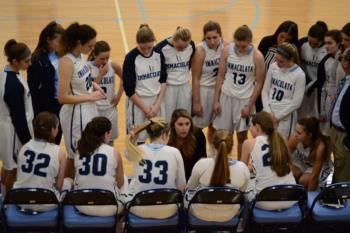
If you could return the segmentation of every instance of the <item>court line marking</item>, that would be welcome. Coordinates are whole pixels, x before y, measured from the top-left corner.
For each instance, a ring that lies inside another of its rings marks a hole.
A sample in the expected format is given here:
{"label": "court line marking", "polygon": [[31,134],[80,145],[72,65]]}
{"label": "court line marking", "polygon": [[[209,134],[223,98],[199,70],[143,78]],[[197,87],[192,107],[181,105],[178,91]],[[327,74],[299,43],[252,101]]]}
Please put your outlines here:
{"label": "court line marking", "polygon": [[258,24],[260,20],[260,6],[258,0],[252,0],[252,2],[255,8],[255,16],[254,20],[252,24],[252,29],[254,30],[256,29]]}
{"label": "court line marking", "polygon": [[124,24],[120,9],[119,1],[118,0],[114,0],[116,13],[117,14],[118,22],[122,38],[123,45],[125,53],[126,55],[129,51],[129,49],[126,36]]}
{"label": "court line marking", "polygon": [[145,10],[142,0],[137,0],[138,7],[140,11],[142,19],[142,20],[147,21],[148,19],[148,18],[145,13]]}

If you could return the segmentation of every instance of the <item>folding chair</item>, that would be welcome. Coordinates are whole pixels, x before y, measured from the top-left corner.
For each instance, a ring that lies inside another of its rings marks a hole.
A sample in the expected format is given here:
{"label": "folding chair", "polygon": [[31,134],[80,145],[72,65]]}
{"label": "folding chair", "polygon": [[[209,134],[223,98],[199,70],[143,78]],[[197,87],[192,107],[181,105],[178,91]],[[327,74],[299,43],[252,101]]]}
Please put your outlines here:
{"label": "folding chair", "polygon": [[333,184],[325,188],[320,192],[308,192],[308,201],[309,215],[312,221],[312,226],[310,226],[314,228],[321,227],[329,227],[333,230],[337,230],[339,231],[343,230],[347,232],[350,231],[344,226],[350,226],[350,205],[349,201],[350,195],[350,182],[346,182],[340,183]]}
{"label": "folding chair", "polygon": [[[161,232],[178,231],[180,228],[180,211],[183,205],[183,197],[181,191],[176,189],[168,189],[155,189],[143,191],[136,194],[133,198],[127,205],[127,211],[125,219],[125,225],[124,232],[145,232],[143,231],[155,232],[159,231]],[[162,205],[168,205],[170,204],[174,204],[178,206],[178,211],[172,216],[168,218],[163,219],[145,218],[140,217],[132,213],[130,210],[132,207],[143,206],[157,206],[157,208],[162,208]]]}
{"label": "folding chair", "polygon": [[[255,199],[252,204],[250,218],[251,223],[250,226],[252,231],[267,232],[274,232],[278,230],[291,230],[298,229],[298,233],[302,228],[302,224],[303,226],[305,204],[307,196],[304,187],[300,185],[274,185],[276,186],[271,186],[264,189],[259,193]],[[278,210],[274,211],[266,210],[256,207],[256,203],[262,201],[266,202],[289,201],[296,201],[297,203],[291,207],[287,209]]]}
{"label": "folding chair", "polygon": [[108,190],[96,189],[80,189],[68,192],[64,198],[63,203],[63,231],[66,232],[108,232],[116,232],[118,210],[116,214],[117,215],[104,217],[96,216],[89,216],[79,212],[74,206],[89,206],[112,205],[118,207],[118,203],[116,199],[114,194]]}
{"label": "folding chair", "polygon": [[[6,232],[30,231],[41,232],[56,232],[59,230],[59,226],[60,206],[55,193],[50,190],[38,188],[19,188],[10,190],[7,194],[4,201],[3,213],[5,229]],[[57,208],[49,211],[43,212],[39,212],[28,210],[23,209],[18,205],[40,205],[43,204],[52,204],[57,205]]]}
{"label": "folding chair", "polygon": [[[199,232],[216,230],[217,231],[226,231],[235,232],[239,222],[243,208],[244,198],[242,192],[236,189],[227,187],[207,187],[209,188],[204,188],[197,191],[189,202],[187,210],[187,214],[188,218],[186,231],[195,230]],[[225,222],[207,221],[200,219],[193,215],[190,210],[193,204],[219,205],[223,204],[228,205],[240,205],[239,214],[233,217],[229,220]]]}

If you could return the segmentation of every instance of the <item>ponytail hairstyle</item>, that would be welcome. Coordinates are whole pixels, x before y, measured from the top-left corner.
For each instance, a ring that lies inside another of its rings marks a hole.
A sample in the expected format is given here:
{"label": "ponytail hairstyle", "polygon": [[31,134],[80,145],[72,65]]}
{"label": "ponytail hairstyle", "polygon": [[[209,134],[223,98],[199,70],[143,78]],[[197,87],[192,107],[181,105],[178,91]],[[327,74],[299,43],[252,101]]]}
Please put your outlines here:
{"label": "ponytail hairstyle", "polygon": [[[194,127],[193,120],[190,114],[187,110],[183,109],[176,109],[172,114],[172,116],[170,122],[170,128],[171,128],[169,140],[168,145],[171,146],[178,148],[183,156],[183,160],[190,159],[192,157],[195,151],[197,142],[196,138],[194,134],[196,128]],[[181,147],[177,147],[176,144],[177,133],[176,132],[175,125],[176,121],[181,117],[186,118],[190,121],[190,127],[189,132],[185,139],[185,142]]]}
{"label": "ponytail hairstyle", "polygon": [[48,39],[51,40],[55,39],[55,37],[58,33],[59,35],[63,34],[64,30],[62,26],[54,21],[51,21],[41,32],[40,34],[38,43],[33,53],[33,56],[35,56],[40,53],[42,52],[46,52],[46,54],[49,50],[48,46],[49,46],[47,41]]}
{"label": "ponytail hairstyle", "polygon": [[104,143],[104,134],[111,131],[111,123],[108,118],[104,117],[95,117],[87,124],[78,143],[78,151],[80,155],[92,155],[95,150],[102,144]]}
{"label": "ponytail hairstyle", "polygon": [[269,158],[271,165],[271,169],[276,172],[276,173],[280,178],[290,173],[291,157],[286,141],[274,127],[273,119],[269,113],[262,111],[253,116],[252,123],[254,126],[258,124],[263,132],[268,136],[269,150]]}
{"label": "ponytail hairstyle", "polygon": [[80,42],[81,46],[85,44],[96,37],[97,33],[95,29],[94,29],[90,26],[85,24],[81,25],[78,22],[71,24],[64,32],[61,39],[60,44],[60,48],[59,55],[62,56],[72,51],[78,44]]}
{"label": "ponytail hairstyle", "polygon": [[109,44],[105,41],[97,41],[92,51],[89,55],[88,59],[89,61],[93,61],[97,55],[98,56],[101,53],[105,52],[109,52],[111,50]]}
{"label": "ponytail hairstyle", "polygon": [[11,39],[7,41],[4,47],[4,53],[7,58],[7,60],[11,65],[13,62],[13,60],[16,60],[18,62],[25,59],[31,55],[31,52],[27,45],[21,42],[17,42],[15,39]]}
{"label": "ponytail hairstyle", "polygon": [[231,153],[233,145],[233,138],[231,133],[227,130],[217,130],[214,135],[213,145],[217,151],[217,155],[216,157],[214,169],[211,177],[210,184],[212,186],[224,186],[228,183],[230,183],[230,174],[228,156]]}
{"label": "ponytail hairstyle", "polygon": [[328,29],[328,27],[326,23],[322,21],[318,21],[313,25],[311,26],[308,32],[308,36],[315,38],[316,38],[321,42],[325,41],[324,40],[325,34],[327,33]]}
{"label": "ponytail hairstyle", "polygon": [[176,29],[175,33],[174,33],[172,38],[173,38],[174,41],[183,40],[181,41],[187,42],[191,41],[191,33],[189,29],[179,26]]}
{"label": "ponytail hairstyle", "polygon": [[297,47],[293,44],[285,42],[284,41],[277,49],[277,53],[279,54],[286,59],[290,61],[292,60],[295,63],[299,65],[300,65],[300,59]]}
{"label": "ponytail hairstyle", "polygon": [[322,142],[325,146],[325,150],[323,156],[323,160],[325,161],[329,159],[330,159],[331,152],[330,147],[330,143],[322,133],[321,133],[318,119],[314,117],[309,117],[311,118],[303,118],[298,120],[297,122],[303,129],[306,133],[311,134],[311,137],[310,142],[311,140],[310,149],[310,161],[314,161],[318,145]]}
{"label": "ponytail hairstyle", "polygon": [[[151,141],[152,141],[157,138],[166,133],[169,133],[170,129],[169,125],[168,124],[164,118],[159,117],[155,117],[148,120],[141,125],[134,129],[135,130],[134,134],[137,135],[145,129],[149,136]],[[133,139],[131,135],[127,136],[125,142],[129,157],[130,157],[133,162],[138,163],[142,161],[143,159],[144,151],[137,146],[132,143]]]}
{"label": "ponytail hairstyle", "polygon": [[153,42],[156,40],[155,36],[153,32],[149,26],[148,24],[141,24],[136,34],[136,42],[139,44]]}
{"label": "ponytail hairstyle", "polygon": [[239,27],[238,27],[234,33],[234,40],[241,41],[245,41],[252,42],[253,36],[252,32],[248,26],[247,25],[243,25]]}
{"label": "ponytail hairstyle", "polygon": [[33,125],[34,127],[34,138],[37,139],[43,140],[48,142],[53,143],[55,142],[55,138],[52,134],[52,129],[54,129],[58,126],[59,122],[57,116],[49,112],[40,112],[34,119]]}
{"label": "ponytail hairstyle", "polygon": [[222,32],[220,24],[217,22],[211,20],[207,22],[203,27],[203,41],[204,39],[204,38],[207,32],[214,31],[216,31],[220,36],[221,38],[222,36]]}

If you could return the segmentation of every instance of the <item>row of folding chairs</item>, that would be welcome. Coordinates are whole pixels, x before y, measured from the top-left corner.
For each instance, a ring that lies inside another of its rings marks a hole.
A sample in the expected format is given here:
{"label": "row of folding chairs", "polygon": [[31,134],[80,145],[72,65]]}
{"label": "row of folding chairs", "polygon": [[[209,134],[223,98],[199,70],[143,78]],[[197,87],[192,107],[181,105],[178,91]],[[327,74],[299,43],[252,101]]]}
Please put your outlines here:
{"label": "row of folding chairs", "polygon": [[[280,185],[268,187],[259,193],[254,201],[250,203],[245,202],[244,193],[236,189],[227,187],[209,187],[198,190],[189,202],[187,209],[183,208],[183,194],[177,189],[156,189],[140,192],[125,206],[124,221],[124,232],[185,232],[193,230],[197,232],[226,231],[235,232],[242,216],[248,223],[247,231],[254,232],[262,231],[271,232],[278,230],[292,229],[297,232],[302,232],[305,228],[307,222],[314,226],[330,225],[339,226],[350,223],[350,206],[346,204],[350,196],[350,183],[336,183],[318,192],[307,192],[301,185]],[[94,189],[73,190],[67,193],[61,202],[57,200],[56,195],[49,190],[34,188],[26,189],[13,189],[5,197],[2,208],[2,218],[3,232],[34,231],[39,232],[115,232],[118,221],[118,215],[109,217],[98,217],[83,215],[74,206],[85,205],[89,206],[112,205],[118,206],[118,202],[112,192],[106,190]],[[204,221],[191,214],[190,207],[195,204],[236,205],[241,205],[239,214],[225,222]],[[130,209],[136,206],[159,206],[154,210],[168,204],[177,204],[178,212],[171,217],[164,219],[145,219],[133,214]],[[269,211],[257,208],[255,204],[261,201],[296,201],[295,205],[288,209],[276,211]],[[19,205],[34,205],[53,204],[58,206],[53,210],[45,212],[23,211]],[[335,203],[333,206],[325,203]]]}

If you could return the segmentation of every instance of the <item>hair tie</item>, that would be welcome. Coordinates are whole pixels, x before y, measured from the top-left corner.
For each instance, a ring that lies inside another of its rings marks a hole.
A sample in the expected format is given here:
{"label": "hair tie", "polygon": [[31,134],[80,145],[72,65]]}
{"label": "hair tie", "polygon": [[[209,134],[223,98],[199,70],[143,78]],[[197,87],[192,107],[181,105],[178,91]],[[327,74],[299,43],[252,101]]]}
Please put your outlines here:
{"label": "hair tie", "polygon": [[279,47],[277,48],[277,52],[284,56],[285,58],[290,59],[293,57],[284,49],[285,48]]}

